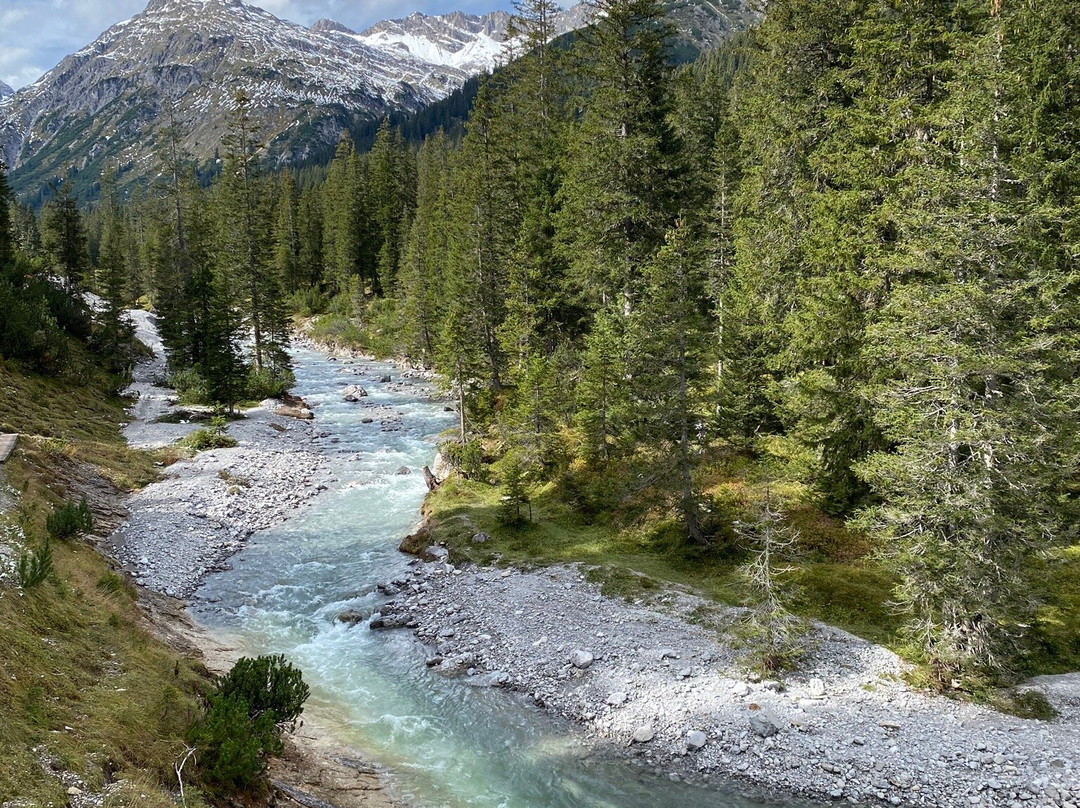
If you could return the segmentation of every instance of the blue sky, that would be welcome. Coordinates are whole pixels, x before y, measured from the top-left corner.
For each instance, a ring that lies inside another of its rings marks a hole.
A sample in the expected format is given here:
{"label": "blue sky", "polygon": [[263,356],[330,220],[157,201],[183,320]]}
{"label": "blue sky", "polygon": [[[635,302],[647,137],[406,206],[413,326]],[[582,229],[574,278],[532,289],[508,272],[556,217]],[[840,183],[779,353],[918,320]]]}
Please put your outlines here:
{"label": "blue sky", "polygon": [[[148,0],[0,0],[0,80],[17,89],[33,82],[67,55],[88,44],[111,25],[139,13]],[[261,7],[281,18],[307,25],[322,17],[334,19],[358,31],[382,19],[402,17],[414,12],[441,13],[455,10],[482,12],[510,6],[507,0],[253,0],[253,4]]]}

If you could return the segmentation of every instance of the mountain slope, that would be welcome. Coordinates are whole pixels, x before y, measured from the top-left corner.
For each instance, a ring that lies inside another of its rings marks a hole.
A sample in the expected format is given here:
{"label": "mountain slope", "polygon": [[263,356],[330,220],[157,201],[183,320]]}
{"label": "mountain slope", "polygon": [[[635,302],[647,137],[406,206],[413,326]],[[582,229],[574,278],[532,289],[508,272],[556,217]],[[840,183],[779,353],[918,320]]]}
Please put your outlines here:
{"label": "mountain slope", "polygon": [[[352,37],[357,41],[389,54],[416,58],[429,63],[457,68],[471,74],[476,74],[489,71],[507,58],[512,16],[503,10],[476,16],[459,12],[435,16],[415,13],[406,18],[383,21]],[[575,30],[588,23],[589,9],[583,2],[559,13],[555,21],[555,36]]]}
{"label": "mountain slope", "polygon": [[241,89],[252,99],[253,117],[279,160],[301,160],[311,149],[335,142],[342,128],[398,110],[414,110],[447,94],[466,79],[465,73],[403,56],[391,56],[340,34],[303,28],[238,0],[152,0],[142,14],[111,27],[93,43],[67,58],[34,84],[0,103],[0,155],[14,170],[12,181],[17,190],[26,190],[70,169],[96,176],[106,159],[116,159],[123,168],[145,173],[157,144],[158,132],[170,113],[187,135],[185,145],[197,159],[211,159],[224,133],[235,93]]}
{"label": "mountain slope", "polygon": [[[202,164],[215,160],[240,89],[252,100],[252,116],[273,164],[298,163],[328,155],[343,130],[365,132],[387,115],[397,120],[449,95],[470,77],[491,70],[513,52],[511,16],[502,10],[479,16],[457,12],[436,16],[416,13],[402,19],[383,21],[358,34],[333,20],[321,20],[307,29],[238,0],[152,0],[141,14],[112,26],[92,43],[64,60],[35,83],[6,98],[0,86],[0,157],[12,170],[10,179],[15,192],[33,196],[59,177],[71,177],[77,195],[94,196],[103,166],[116,163],[122,182],[152,175],[164,126],[171,118],[184,134],[184,148]],[[679,31],[680,58],[685,60],[751,23],[755,17],[746,0],[671,0],[671,15]],[[559,14],[557,33],[571,32],[588,24],[589,7],[582,2]]]}
{"label": "mountain slope", "polygon": [[0,101],[14,94],[15,90],[8,85],[2,81],[0,81]]}

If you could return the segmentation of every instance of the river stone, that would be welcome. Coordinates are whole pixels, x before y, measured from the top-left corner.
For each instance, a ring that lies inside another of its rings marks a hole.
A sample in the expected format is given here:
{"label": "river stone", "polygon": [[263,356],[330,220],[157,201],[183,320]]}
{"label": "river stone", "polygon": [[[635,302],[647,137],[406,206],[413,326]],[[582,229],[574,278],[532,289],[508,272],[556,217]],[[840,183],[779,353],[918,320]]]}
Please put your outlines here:
{"label": "river stone", "polygon": [[340,622],[346,623],[352,625],[362,622],[368,618],[362,611],[355,609],[348,609],[339,613],[336,619]]}
{"label": "river stone", "polygon": [[779,721],[767,710],[752,711],[749,715],[749,724],[752,731],[760,737],[767,738],[777,734],[781,728]]}
{"label": "river stone", "polygon": [[350,385],[343,389],[342,394],[345,401],[350,402],[357,402],[359,399],[368,395],[365,389],[358,385]]}
{"label": "river stone", "polygon": [[619,706],[625,703],[628,699],[628,693],[621,691],[617,691],[610,694],[606,699],[606,703],[611,706]]}
{"label": "river stone", "polygon": [[825,694],[825,686],[823,681],[819,678],[811,678],[808,685],[808,695],[812,698],[822,698]]}
{"label": "river stone", "polygon": [[633,733],[632,738],[632,742],[637,743],[646,743],[650,741],[655,737],[655,733],[651,725],[646,724],[638,727]]}
{"label": "river stone", "polygon": [[741,682],[736,682],[731,691],[737,696],[747,696],[750,692],[750,687],[747,683],[739,681]]}
{"label": "river stone", "polygon": [[426,548],[424,555],[433,559],[436,561],[446,561],[449,557],[449,549],[435,545],[432,545]]}
{"label": "river stone", "polygon": [[685,745],[688,750],[694,751],[703,748],[707,742],[707,737],[705,733],[699,730],[693,730],[687,733],[685,740]]}
{"label": "river stone", "polygon": [[395,474],[401,476],[407,475],[411,474],[411,470],[406,466],[402,466],[398,468]]}
{"label": "river stone", "polygon": [[571,662],[574,667],[583,670],[587,669],[594,663],[594,656],[591,652],[577,648],[571,655]]}

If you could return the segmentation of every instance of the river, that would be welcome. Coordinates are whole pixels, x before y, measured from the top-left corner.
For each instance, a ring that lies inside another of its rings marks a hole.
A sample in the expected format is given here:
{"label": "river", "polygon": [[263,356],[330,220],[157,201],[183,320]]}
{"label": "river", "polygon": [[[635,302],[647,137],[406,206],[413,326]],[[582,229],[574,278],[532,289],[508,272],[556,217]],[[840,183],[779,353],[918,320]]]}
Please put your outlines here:
{"label": "river", "polygon": [[[315,406],[321,439],[338,483],[280,527],[257,534],[227,570],[208,577],[191,608],[198,620],[247,654],[282,653],[301,668],[313,691],[306,712],[390,772],[390,793],[408,804],[432,808],[705,808],[748,808],[766,803],[744,797],[733,787],[698,788],[592,756],[571,727],[549,718],[519,694],[469,686],[466,680],[442,677],[425,667],[426,652],[409,631],[376,632],[334,621],[346,607],[374,608],[380,600],[373,586],[404,571],[409,560],[395,549],[401,538],[416,526],[426,489],[419,469],[431,462],[437,435],[455,423],[455,415],[423,397],[420,386],[396,390],[376,380],[383,374],[398,375],[395,366],[367,363],[362,379],[350,374],[350,368],[311,351],[296,350],[296,392]],[[341,387],[358,381],[369,393],[368,401],[401,412],[401,431],[384,433],[368,408],[342,401]],[[404,465],[413,471],[408,476],[395,473]]]}

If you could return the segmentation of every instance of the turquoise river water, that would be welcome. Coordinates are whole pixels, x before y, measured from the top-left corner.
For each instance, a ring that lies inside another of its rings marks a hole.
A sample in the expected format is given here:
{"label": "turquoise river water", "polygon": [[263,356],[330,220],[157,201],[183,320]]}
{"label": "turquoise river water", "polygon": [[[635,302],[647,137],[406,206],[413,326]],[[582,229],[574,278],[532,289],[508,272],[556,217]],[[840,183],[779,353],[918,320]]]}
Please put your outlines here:
{"label": "turquoise river water", "polygon": [[[401,538],[417,525],[425,488],[419,469],[431,462],[437,435],[454,424],[454,414],[417,393],[396,392],[374,380],[382,373],[398,374],[391,365],[369,365],[371,372],[359,379],[315,352],[296,351],[297,393],[316,406],[318,430],[330,434],[321,440],[338,483],[285,524],[260,534],[232,563],[232,569],[209,577],[192,609],[201,623],[225,636],[245,654],[283,653],[302,668],[313,692],[306,712],[346,743],[389,770],[390,791],[409,805],[434,808],[751,808],[767,802],[745,797],[732,787],[697,788],[591,756],[569,727],[549,718],[518,694],[474,687],[436,674],[425,668],[425,650],[409,631],[376,632],[335,622],[335,616],[345,608],[377,604],[374,583],[394,577],[409,561],[396,548]],[[371,401],[403,412],[401,432],[380,432],[379,423],[360,423],[371,412],[342,400],[341,387],[358,381],[369,391]],[[403,464],[414,471],[409,476],[394,474]]]}

